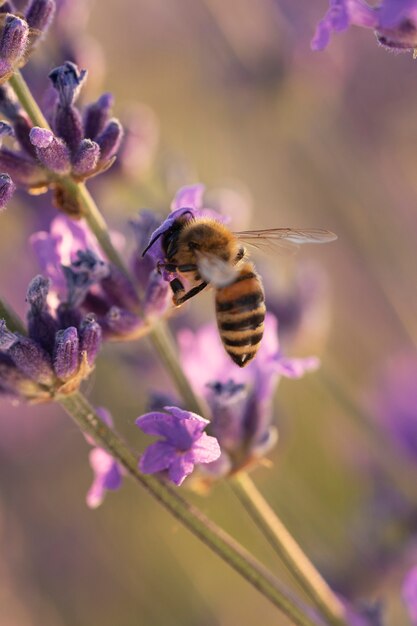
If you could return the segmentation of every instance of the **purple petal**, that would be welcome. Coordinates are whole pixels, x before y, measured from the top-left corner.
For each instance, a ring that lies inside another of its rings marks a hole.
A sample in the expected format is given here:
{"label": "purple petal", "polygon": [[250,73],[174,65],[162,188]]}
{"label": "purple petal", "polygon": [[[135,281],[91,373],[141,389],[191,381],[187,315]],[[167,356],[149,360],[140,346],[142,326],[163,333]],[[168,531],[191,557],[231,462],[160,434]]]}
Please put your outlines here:
{"label": "purple petal", "polygon": [[159,441],[147,447],[140,459],[139,464],[139,469],[146,474],[153,474],[169,468],[175,458],[176,454],[172,446],[164,442]]}
{"label": "purple petal", "polygon": [[216,438],[203,433],[199,439],[193,444],[191,451],[187,454],[187,458],[192,459],[193,463],[209,463],[218,459],[221,454],[220,446]]}
{"label": "purple petal", "polygon": [[276,360],[276,372],[283,376],[296,379],[301,377],[308,372],[317,370],[320,366],[320,360],[316,357],[312,356],[310,357],[300,358],[278,357]]}
{"label": "purple petal", "polygon": [[375,28],[377,25],[376,11],[360,0],[330,0],[330,6],[325,16],[318,24],[315,34],[311,43],[311,48],[316,51],[322,50],[326,48],[329,42],[332,32],[341,32],[345,30],[352,24],[371,28]]}
{"label": "purple petal", "polygon": [[203,198],[205,187],[203,184],[194,184],[196,185],[186,186],[180,188],[171,204],[171,211],[175,211],[182,208],[189,208],[198,209],[202,208],[203,204]]}
{"label": "purple petal", "polygon": [[117,488],[121,482],[121,476],[119,471],[119,482],[116,481],[114,475],[114,468],[115,462],[112,456],[104,450],[100,448],[95,448],[89,452],[89,461],[95,475],[94,481],[87,494],[87,505],[91,508],[97,508],[103,501],[107,486],[107,476],[111,475],[110,483],[112,486],[107,488]]}
{"label": "purple petal", "polygon": [[165,437],[175,448],[182,450],[188,450],[192,444],[201,434],[208,422],[195,414],[172,407],[163,407],[172,414],[156,412],[150,413],[136,419],[136,425],[146,434]]}
{"label": "purple petal", "polygon": [[410,618],[412,622],[413,626],[417,626],[417,566],[414,566],[408,573],[403,583],[402,590],[402,596],[407,608]]}
{"label": "purple petal", "polygon": [[186,477],[191,474],[194,469],[194,462],[190,461],[187,457],[188,456],[178,455],[172,464],[169,469],[169,477],[171,481],[178,486],[180,486]]}

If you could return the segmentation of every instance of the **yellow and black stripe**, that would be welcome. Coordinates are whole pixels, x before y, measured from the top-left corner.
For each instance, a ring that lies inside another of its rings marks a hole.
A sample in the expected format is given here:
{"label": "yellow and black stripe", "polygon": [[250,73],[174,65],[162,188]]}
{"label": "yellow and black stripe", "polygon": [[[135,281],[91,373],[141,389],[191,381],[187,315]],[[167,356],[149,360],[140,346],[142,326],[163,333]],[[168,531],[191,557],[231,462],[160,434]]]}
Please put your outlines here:
{"label": "yellow and black stripe", "polygon": [[217,289],[215,297],[217,320],[220,336],[227,352],[235,363],[241,367],[247,365],[254,357],[259,347],[264,332],[265,306],[264,292],[260,278],[256,272],[252,263],[247,262],[240,267],[238,276],[232,284]]}

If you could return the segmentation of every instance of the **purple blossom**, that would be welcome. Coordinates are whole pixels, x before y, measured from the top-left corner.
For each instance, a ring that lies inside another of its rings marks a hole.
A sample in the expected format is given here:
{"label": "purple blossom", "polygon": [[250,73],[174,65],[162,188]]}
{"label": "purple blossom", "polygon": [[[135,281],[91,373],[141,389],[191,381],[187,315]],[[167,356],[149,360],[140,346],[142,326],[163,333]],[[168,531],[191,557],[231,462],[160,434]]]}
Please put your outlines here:
{"label": "purple blossom", "polygon": [[417,44],[417,0],[383,0],[378,6],[370,6],[363,0],[330,0],[330,6],[324,18],[319,22],[311,45],[313,50],[322,50],[328,46],[332,32],[342,32],[352,25],[360,26],[374,30],[378,40],[382,45],[399,50],[413,50]]}
{"label": "purple blossom", "polygon": [[146,449],[140,460],[139,465],[140,470],[146,474],[150,474],[167,471],[169,479],[177,485],[181,485],[185,478],[193,472],[195,464],[204,464],[212,462],[219,458],[221,451],[216,438],[207,435],[204,431],[209,421],[191,412],[174,407],[164,407],[166,413],[154,412],[143,415],[136,420],[136,425],[146,434],[163,437],[162,439],[151,445]]}
{"label": "purple blossom", "polygon": [[25,52],[28,40],[28,24],[23,20],[16,16],[9,14],[6,18],[0,38],[0,81],[6,80],[13,71],[15,64],[21,59]]}
{"label": "purple blossom", "polygon": [[8,174],[2,173],[4,174],[0,174],[0,211],[6,207],[9,202],[15,191],[16,187],[12,180]]}
{"label": "purple blossom", "polygon": [[[87,505],[91,508],[96,508],[101,505],[108,490],[117,490],[121,485],[124,471],[122,466],[105,450],[99,447],[94,447],[89,454],[89,461],[94,473],[94,480],[87,494],[86,499]],[[113,421],[110,413],[104,407],[99,407],[95,411],[100,418],[109,428],[113,428]],[[94,446],[94,442],[88,437],[86,437],[87,441]]]}
{"label": "purple blossom", "polygon": [[417,626],[417,566],[414,566],[407,574],[404,580],[402,588],[402,596],[407,608],[413,626]]}
{"label": "purple blossom", "polygon": [[55,311],[51,311],[48,302],[49,280],[41,276],[37,276],[30,283],[27,293],[27,300],[29,304],[28,319],[28,337],[8,330],[4,320],[0,320],[0,388],[6,389],[8,394],[31,401],[47,400],[53,398],[56,393],[65,394],[73,393],[91,372],[101,344],[101,331],[91,315],[84,318],[80,317],[77,326],[68,326],[62,323],[62,319]]}
{"label": "purple blossom", "polygon": [[206,400],[211,410],[212,418],[210,429],[219,441],[222,451],[221,459],[203,469],[216,476],[235,471],[241,467],[260,459],[268,452],[277,440],[277,431],[272,422],[273,415],[272,406],[273,395],[281,376],[297,379],[309,371],[314,371],[320,364],[316,357],[293,359],[283,356],[279,347],[276,318],[270,314],[266,315],[264,336],[256,358],[244,369],[236,367],[228,357],[223,347],[217,330],[214,325],[207,325],[195,333],[187,329],[179,332],[178,340],[182,365],[196,392]]}

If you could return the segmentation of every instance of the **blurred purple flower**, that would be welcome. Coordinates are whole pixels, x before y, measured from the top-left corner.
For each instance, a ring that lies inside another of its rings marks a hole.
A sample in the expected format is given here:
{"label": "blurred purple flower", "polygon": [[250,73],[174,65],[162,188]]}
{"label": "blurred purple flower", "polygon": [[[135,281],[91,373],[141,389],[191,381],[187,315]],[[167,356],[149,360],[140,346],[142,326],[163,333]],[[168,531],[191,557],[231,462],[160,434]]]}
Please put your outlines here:
{"label": "blurred purple flower", "polygon": [[378,40],[382,45],[399,50],[413,50],[417,45],[417,0],[383,0],[378,6],[370,6],[363,0],[330,0],[330,7],[323,19],[319,22],[311,45],[313,50],[322,50],[328,46],[332,32],[341,32],[345,30],[351,25],[357,25],[374,30]]}
{"label": "blurred purple flower", "polygon": [[146,474],[152,474],[167,470],[169,479],[177,485],[181,485],[185,478],[193,472],[195,464],[204,464],[212,462],[219,458],[221,452],[217,440],[213,437],[207,435],[204,431],[209,421],[191,412],[174,407],[164,407],[165,413],[155,412],[146,414],[136,419],[136,425],[144,432],[150,435],[161,436],[162,440],[150,445],[145,451],[140,460],[139,465],[140,470]]}
{"label": "blurred purple flower", "polygon": [[417,361],[414,356],[400,355],[390,360],[379,375],[372,401],[374,414],[380,426],[384,429],[395,444],[400,448],[417,464]]}
{"label": "blurred purple flower", "polygon": [[0,174],[0,211],[6,207],[14,193],[16,188],[12,180],[8,174],[2,173],[4,174]]}
{"label": "blurred purple flower", "polygon": [[402,596],[407,608],[413,626],[417,626],[417,566],[414,566],[407,574],[404,580],[402,588]]}
{"label": "blurred purple flower", "polygon": [[[87,505],[91,508],[96,508],[101,505],[108,490],[116,490],[121,486],[124,472],[123,467],[105,450],[99,447],[95,447],[90,451],[89,458],[90,464],[94,473],[94,480],[87,494],[86,499]],[[96,413],[109,428],[113,428],[113,421],[110,413],[107,409],[100,407],[96,409]],[[88,437],[86,437],[87,441],[94,446],[94,442]]]}
{"label": "blurred purple flower", "polygon": [[267,314],[265,321],[265,330],[263,339],[256,358],[244,369],[236,367],[226,354],[214,325],[207,325],[195,333],[187,329],[180,331],[178,337],[182,365],[196,392],[205,398],[211,410],[212,418],[209,430],[218,438],[222,451],[222,458],[204,469],[215,476],[227,474],[262,458],[271,448],[277,440],[277,431],[272,422],[272,402],[274,393],[281,376],[299,378],[307,372],[315,370],[319,365],[319,360],[315,357],[293,359],[283,356],[279,348],[277,328],[277,321],[273,315]]}

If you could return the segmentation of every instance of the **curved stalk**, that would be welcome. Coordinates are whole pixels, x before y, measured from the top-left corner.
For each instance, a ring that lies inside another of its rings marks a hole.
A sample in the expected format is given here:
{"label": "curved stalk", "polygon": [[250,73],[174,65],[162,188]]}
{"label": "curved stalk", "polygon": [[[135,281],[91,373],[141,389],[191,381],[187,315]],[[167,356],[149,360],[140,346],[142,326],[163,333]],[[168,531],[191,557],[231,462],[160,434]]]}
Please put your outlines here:
{"label": "curved stalk", "polygon": [[257,489],[247,474],[243,473],[238,475],[231,483],[232,489],[250,516],[269,542],[271,546],[297,582],[326,618],[332,626],[347,626],[344,617],[344,607],[337,597],[294,539],[281,521]]}
{"label": "curved stalk", "polygon": [[84,396],[78,392],[69,396],[57,397],[58,401],[84,432],[93,438],[97,445],[106,448],[109,452],[125,469],[139,483],[194,534],[286,615],[297,626],[324,626],[322,622],[312,615],[293,598],[275,579],[264,566],[231,537],[207,518],[196,508],[184,500],[172,489],[161,480],[153,476],[141,474],[137,468],[137,460],[119,437],[102,422]]}
{"label": "curved stalk", "polygon": [[7,326],[10,331],[17,332],[23,335],[27,335],[26,329],[23,323],[20,318],[6,301],[0,298],[0,320],[2,319],[6,321]]}

